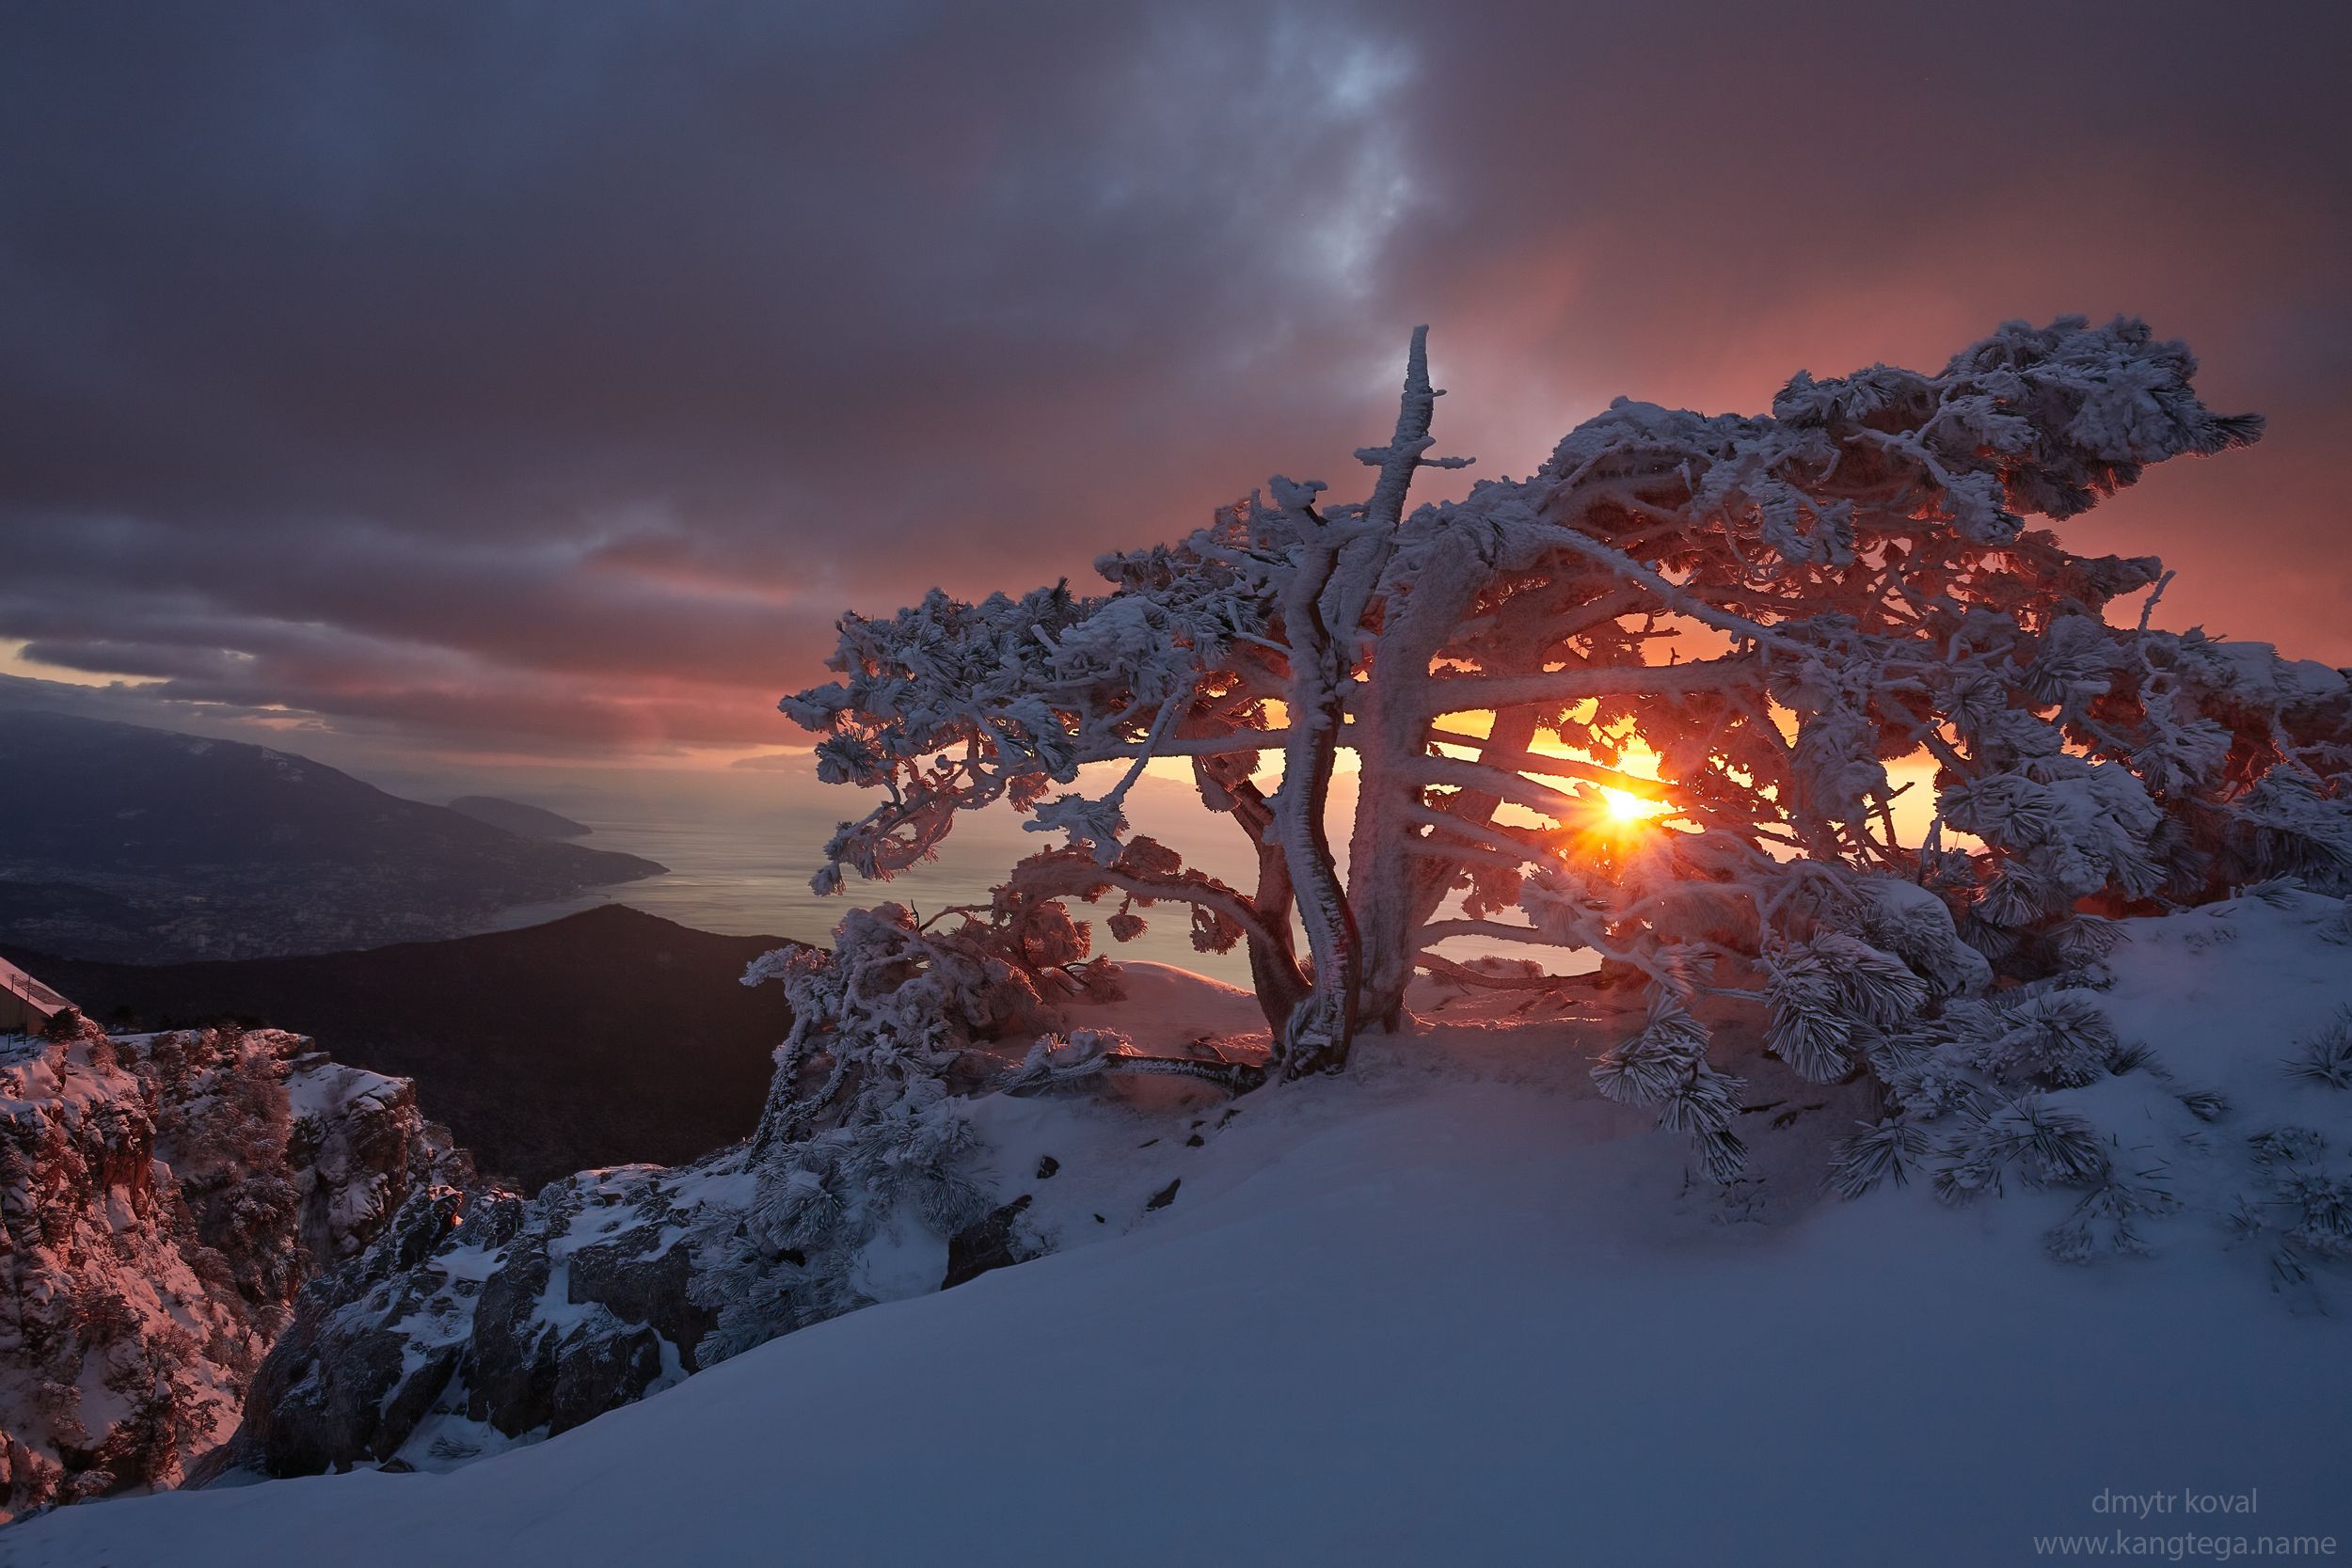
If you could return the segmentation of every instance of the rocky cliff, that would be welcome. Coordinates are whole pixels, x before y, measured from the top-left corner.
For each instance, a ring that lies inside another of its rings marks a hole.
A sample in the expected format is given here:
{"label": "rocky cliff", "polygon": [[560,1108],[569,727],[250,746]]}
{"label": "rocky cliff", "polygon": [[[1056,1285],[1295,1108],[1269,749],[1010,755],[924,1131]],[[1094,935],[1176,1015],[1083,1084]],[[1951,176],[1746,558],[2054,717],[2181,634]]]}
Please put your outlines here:
{"label": "rocky cliff", "polygon": [[47,1504],[179,1482],[190,1464],[229,1437],[261,1358],[288,1324],[300,1285],[322,1267],[359,1256],[411,1199],[469,1180],[468,1164],[421,1115],[409,1084],[330,1062],[303,1037],[276,1031],[204,1031],[116,1037],[87,1025],[60,1039],[0,1039],[0,1520]]}
{"label": "rocky cliff", "polygon": [[730,1180],[741,1151],[678,1171],[643,1165],[578,1174],[528,1199],[498,1188],[417,1192],[361,1259],[314,1282],[255,1382],[243,1430],[222,1461],[284,1475],[343,1469],[362,1463],[433,1468],[567,1428],[697,1370],[715,1352],[709,1338],[721,1313],[714,1279],[740,1275],[743,1183]]}
{"label": "rocky cliff", "polygon": [[[1111,1074],[1054,1074],[1012,1085],[1020,1047],[950,1052],[946,1075],[860,1117],[843,1032],[832,1031],[820,1066],[782,1049],[767,1111],[752,1139],[676,1168],[640,1164],[578,1173],[527,1198],[487,1183],[468,1192],[418,1190],[361,1257],[311,1283],[253,1386],[242,1429],[214,1463],[283,1477],[361,1466],[440,1469],[574,1427],[778,1336],[874,1303],[928,1294],[1167,1206],[1178,1191],[1175,1164],[1230,1117],[1203,1110],[1174,1125],[1120,1112],[1126,1092],[1152,1093],[1172,1105],[1220,1105],[1229,1067],[1213,1057],[1203,1077],[1150,1075],[1149,1087],[1114,1093],[1087,1150],[1063,1116],[1051,1150],[1024,1142],[1030,1092],[1104,1093]],[[1262,1027],[1252,998],[1195,977],[1139,964],[1098,973],[1100,994],[1071,998],[1057,1015],[1136,1032],[1141,1049],[1188,1054],[1201,1027],[1220,1036]],[[828,970],[831,955],[777,953],[746,976]],[[935,1014],[954,1006],[931,990],[916,1006]]]}
{"label": "rocky cliff", "polygon": [[745,1144],[684,1167],[632,1166],[579,1173],[528,1199],[501,1189],[419,1188],[365,1254],[303,1291],[294,1318],[254,1380],[242,1429],[206,1472],[240,1465],[276,1475],[311,1474],[372,1464],[396,1468],[441,1468],[574,1427],[771,1338],[876,1301],[926,1293],[1038,1250],[1010,1233],[1017,1207],[944,1241],[911,1215],[897,1216],[845,1258],[786,1244],[761,1224],[761,1156]]}

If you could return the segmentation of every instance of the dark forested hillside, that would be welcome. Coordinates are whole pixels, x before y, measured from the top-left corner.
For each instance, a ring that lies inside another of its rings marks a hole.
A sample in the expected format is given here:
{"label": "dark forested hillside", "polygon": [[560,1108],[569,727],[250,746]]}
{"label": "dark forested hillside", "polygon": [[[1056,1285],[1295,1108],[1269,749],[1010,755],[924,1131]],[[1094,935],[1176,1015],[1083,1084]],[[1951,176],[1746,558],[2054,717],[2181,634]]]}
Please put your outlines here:
{"label": "dark forested hillside", "polygon": [[2,943],[1,951],[103,1022],[154,1028],[235,1019],[310,1034],[338,1060],[416,1080],[424,1114],[447,1124],[485,1168],[531,1188],[580,1168],[637,1162],[679,1164],[751,1132],[771,1073],[771,1052],[789,1026],[779,988],[738,985],[748,960],[783,943],[775,939],[701,933],[624,907],[607,906],[544,926],[449,941],[307,957],[143,966],[68,959]]}

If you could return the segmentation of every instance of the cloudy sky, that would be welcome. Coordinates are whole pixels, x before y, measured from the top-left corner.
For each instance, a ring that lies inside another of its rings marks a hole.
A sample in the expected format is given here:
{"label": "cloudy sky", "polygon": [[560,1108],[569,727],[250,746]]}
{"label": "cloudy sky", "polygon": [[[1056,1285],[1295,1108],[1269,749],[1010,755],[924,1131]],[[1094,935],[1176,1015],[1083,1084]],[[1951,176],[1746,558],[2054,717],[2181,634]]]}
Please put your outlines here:
{"label": "cloudy sky", "polygon": [[345,765],[615,759],[715,764],[796,739],[772,701],[815,677],[840,609],[890,610],[935,582],[967,593],[1082,575],[1098,549],[1173,535],[1276,470],[1354,484],[1350,450],[1383,432],[1408,327],[1432,323],[1445,447],[1518,473],[1615,393],[1710,409],[1757,410],[1792,370],[1936,362],[2003,318],[2136,312],[2201,351],[2209,400],[2273,419],[2255,451],[2160,472],[2074,531],[2091,548],[2161,552],[2181,572],[2163,616],[2352,664],[2352,551],[2339,456],[2352,413],[2352,119],[2340,87],[2352,8],[2301,4],[1696,6],[1450,0],[1447,5],[468,3],[448,5],[55,4],[0,8],[0,696],[223,732],[258,721]]}

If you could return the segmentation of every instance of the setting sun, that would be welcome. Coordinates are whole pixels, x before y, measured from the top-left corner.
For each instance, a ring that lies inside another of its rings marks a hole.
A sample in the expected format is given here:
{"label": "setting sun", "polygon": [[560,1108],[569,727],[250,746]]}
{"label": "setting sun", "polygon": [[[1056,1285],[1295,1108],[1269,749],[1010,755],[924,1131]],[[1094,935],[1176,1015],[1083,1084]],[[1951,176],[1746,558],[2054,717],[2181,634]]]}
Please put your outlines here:
{"label": "setting sun", "polygon": [[1671,809],[1667,802],[1646,799],[1614,787],[1601,786],[1600,792],[1605,800],[1608,814],[1613,820],[1621,823],[1631,823],[1645,820],[1662,815]]}

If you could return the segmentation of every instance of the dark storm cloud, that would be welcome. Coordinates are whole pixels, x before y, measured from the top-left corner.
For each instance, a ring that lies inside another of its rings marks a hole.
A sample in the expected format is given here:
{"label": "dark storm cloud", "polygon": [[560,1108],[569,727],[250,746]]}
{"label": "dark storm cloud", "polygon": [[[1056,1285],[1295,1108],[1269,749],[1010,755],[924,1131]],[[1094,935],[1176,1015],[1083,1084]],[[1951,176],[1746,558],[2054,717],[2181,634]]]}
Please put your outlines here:
{"label": "dark storm cloud", "polygon": [[1520,470],[1612,393],[1754,408],[1800,363],[1828,374],[1880,357],[1936,360],[2003,316],[2132,309],[2197,342],[2216,398],[2273,414],[2265,448],[2126,497],[2098,542],[2169,553],[2185,572],[2169,608],[2352,659],[2328,598],[2352,593],[2330,455],[2346,415],[2347,126],[2330,78],[2347,29],[2312,7],[1757,8],[1618,7],[603,6],[568,3],[354,8],[190,5],[14,8],[0,24],[0,636],[63,668],[157,680],[135,703],[298,712],[352,730],[508,749],[787,741],[772,696],[811,677],[837,610],[1081,573],[1094,550],[1170,532],[1277,467],[1346,483],[1412,321],[1436,323],[1449,447]]}

